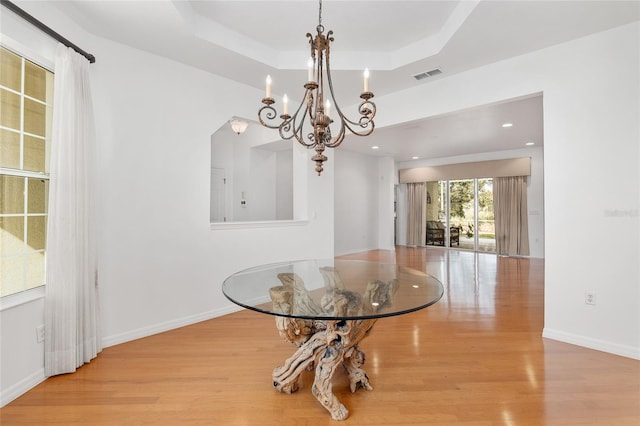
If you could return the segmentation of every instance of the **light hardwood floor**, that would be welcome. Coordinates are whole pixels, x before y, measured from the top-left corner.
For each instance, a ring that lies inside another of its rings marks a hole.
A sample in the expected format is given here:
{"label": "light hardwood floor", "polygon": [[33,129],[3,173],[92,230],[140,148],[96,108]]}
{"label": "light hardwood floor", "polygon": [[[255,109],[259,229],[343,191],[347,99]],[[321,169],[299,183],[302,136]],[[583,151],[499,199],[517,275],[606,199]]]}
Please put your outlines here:
{"label": "light hardwood floor", "polygon": [[293,348],[278,336],[272,317],[247,310],[106,349],[96,359],[73,374],[51,378],[0,410],[0,425],[330,425],[640,425],[640,362],[543,338],[543,260],[521,259],[434,248],[397,248],[396,252],[376,251],[346,257],[401,264],[425,271],[441,279],[446,293],[438,304],[414,313],[379,320],[370,336],[361,345],[367,356],[365,367],[375,390],[349,393],[347,376],[341,372],[334,377],[334,392],[350,411],[350,417],[342,423],[334,422],[309,391],[314,376],[306,373],[302,388],[292,395],[280,394],[271,387],[271,371],[293,352]]}

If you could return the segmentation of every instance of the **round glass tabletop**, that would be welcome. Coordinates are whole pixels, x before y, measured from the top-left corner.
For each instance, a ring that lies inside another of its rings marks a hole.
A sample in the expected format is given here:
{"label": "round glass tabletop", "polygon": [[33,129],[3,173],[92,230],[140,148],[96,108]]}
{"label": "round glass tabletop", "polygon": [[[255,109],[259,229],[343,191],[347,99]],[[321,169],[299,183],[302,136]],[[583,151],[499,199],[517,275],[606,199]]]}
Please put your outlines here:
{"label": "round glass tabletop", "polygon": [[238,272],[225,279],[222,288],[224,295],[234,303],[249,309],[268,314],[295,318],[325,320],[342,320],[371,319],[397,315],[418,310],[436,303],[443,295],[443,286],[436,278],[417,270],[397,265],[355,260],[330,259],[326,260],[305,260],[263,265]]}

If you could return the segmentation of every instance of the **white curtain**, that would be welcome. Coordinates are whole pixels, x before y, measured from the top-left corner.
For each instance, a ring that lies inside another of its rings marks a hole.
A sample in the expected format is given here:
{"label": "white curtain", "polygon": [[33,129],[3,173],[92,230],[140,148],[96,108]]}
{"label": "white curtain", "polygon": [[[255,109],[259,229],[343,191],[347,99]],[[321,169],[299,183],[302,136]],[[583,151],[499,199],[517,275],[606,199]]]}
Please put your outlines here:
{"label": "white curtain", "polygon": [[528,224],[527,190],[526,181],[526,176],[515,176],[513,177],[506,177],[494,178],[493,191],[496,238],[496,250],[498,254],[515,255],[529,255]]}
{"label": "white curtain", "polygon": [[46,260],[45,334],[45,376],[74,372],[78,367],[96,357],[101,350],[101,341],[99,321],[95,238],[94,175],[95,171],[94,158],[95,133],[89,81],[89,62],[71,49],[60,44],[57,49],[55,63],[53,119],[51,151],[47,249]]}
{"label": "white curtain", "polygon": [[407,239],[407,245],[414,246],[424,246],[426,243],[426,198],[427,192],[426,187],[426,183],[407,183],[408,201]]}

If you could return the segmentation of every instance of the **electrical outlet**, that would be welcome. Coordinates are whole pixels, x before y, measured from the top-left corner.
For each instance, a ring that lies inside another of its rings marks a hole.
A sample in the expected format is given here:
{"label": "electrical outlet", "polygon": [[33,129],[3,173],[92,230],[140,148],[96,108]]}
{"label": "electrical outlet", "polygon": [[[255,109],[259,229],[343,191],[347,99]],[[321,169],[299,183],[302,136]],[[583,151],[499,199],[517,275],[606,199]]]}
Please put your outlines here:
{"label": "electrical outlet", "polygon": [[585,304],[592,305],[596,305],[596,296],[595,292],[591,291],[587,291],[585,294]]}
{"label": "electrical outlet", "polygon": [[44,342],[45,338],[45,329],[44,325],[41,325],[36,328],[36,333],[37,343],[41,343]]}

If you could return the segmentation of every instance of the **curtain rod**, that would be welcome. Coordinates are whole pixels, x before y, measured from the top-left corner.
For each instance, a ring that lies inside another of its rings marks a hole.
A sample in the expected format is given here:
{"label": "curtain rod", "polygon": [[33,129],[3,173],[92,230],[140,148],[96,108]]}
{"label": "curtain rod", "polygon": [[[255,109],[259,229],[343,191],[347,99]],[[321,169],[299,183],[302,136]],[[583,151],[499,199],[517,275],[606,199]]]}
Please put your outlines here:
{"label": "curtain rod", "polygon": [[85,51],[34,17],[10,1],[8,0],[0,0],[2,5],[16,14],[37,28],[56,40],[71,48],[86,58],[91,63],[95,63],[95,56]]}

